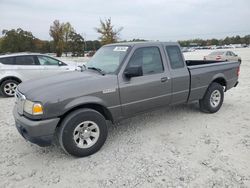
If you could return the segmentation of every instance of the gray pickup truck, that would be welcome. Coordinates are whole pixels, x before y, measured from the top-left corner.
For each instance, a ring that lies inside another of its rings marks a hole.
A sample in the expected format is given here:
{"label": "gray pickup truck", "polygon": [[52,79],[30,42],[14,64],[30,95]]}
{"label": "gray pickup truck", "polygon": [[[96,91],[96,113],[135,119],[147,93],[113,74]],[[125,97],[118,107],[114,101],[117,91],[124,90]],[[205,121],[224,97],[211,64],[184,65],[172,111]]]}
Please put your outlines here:
{"label": "gray pickup truck", "polygon": [[225,92],[238,84],[240,62],[194,61],[185,61],[183,56],[177,43],[150,42],[145,42],[141,43],[118,43],[103,46],[86,65],[81,72],[74,72],[62,73],[58,75],[36,80],[24,82],[18,86],[16,93],[16,103],[13,112],[17,128],[21,135],[27,140],[40,146],[49,146],[55,136],[64,151],[72,155],[80,157],[91,155],[99,150],[104,143],[107,137],[107,120],[114,123],[121,120],[152,109],[162,106],[199,101],[201,111],[209,113],[213,113],[219,110],[223,102]]}

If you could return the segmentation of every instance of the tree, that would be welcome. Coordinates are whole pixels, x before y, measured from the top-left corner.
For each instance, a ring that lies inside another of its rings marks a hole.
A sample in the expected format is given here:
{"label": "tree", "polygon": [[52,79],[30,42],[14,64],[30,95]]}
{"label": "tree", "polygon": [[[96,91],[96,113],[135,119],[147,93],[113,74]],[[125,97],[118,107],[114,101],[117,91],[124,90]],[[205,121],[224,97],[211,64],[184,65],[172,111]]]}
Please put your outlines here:
{"label": "tree", "polygon": [[69,48],[69,36],[76,31],[74,29],[69,22],[68,22],[66,23],[65,23],[63,27],[64,29],[64,51],[67,57],[67,53],[70,49]]}
{"label": "tree", "polygon": [[2,31],[3,37],[1,43],[2,49],[1,47],[2,52],[17,52],[32,51],[34,48],[34,40],[35,38],[31,32],[22,30],[21,28],[17,28],[19,29],[4,30]]}
{"label": "tree", "polygon": [[0,53],[2,53],[2,45],[3,37],[1,37],[0,40]]}
{"label": "tree", "polygon": [[241,37],[238,35],[237,35],[234,40],[235,45],[236,44],[240,44],[241,42]]}
{"label": "tree", "polygon": [[79,34],[75,32],[71,32],[69,36],[69,47],[72,53],[72,56],[84,56],[84,41],[83,37]]}
{"label": "tree", "polygon": [[64,47],[64,35],[65,31],[64,24],[59,22],[59,20],[56,20],[52,23],[54,24],[50,26],[50,33],[49,33],[52,38],[53,38],[55,47],[56,55],[58,57],[60,57],[62,54]]}
{"label": "tree", "polygon": [[101,46],[101,45],[100,41],[96,40],[92,41],[85,41],[85,45],[86,43],[85,47],[85,51],[94,51],[98,50]]}
{"label": "tree", "polygon": [[248,35],[244,36],[243,40],[244,38],[244,43],[248,45],[250,44],[250,35]]}
{"label": "tree", "polygon": [[123,28],[121,27],[116,30],[115,28],[114,30],[114,26],[111,23],[111,18],[107,19],[105,19],[105,21],[100,20],[100,26],[99,28],[95,28],[96,31],[100,34],[102,35],[98,38],[101,40],[101,44],[103,45],[111,43],[115,43],[119,39],[119,35]]}

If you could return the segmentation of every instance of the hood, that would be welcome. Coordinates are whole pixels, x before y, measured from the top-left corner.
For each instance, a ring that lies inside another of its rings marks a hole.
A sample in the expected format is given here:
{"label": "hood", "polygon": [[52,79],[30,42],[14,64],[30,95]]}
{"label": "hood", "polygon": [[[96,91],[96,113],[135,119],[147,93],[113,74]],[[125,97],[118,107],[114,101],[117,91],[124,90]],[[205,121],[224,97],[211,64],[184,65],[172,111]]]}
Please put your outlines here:
{"label": "hood", "polygon": [[72,67],[77,68],[78,68],[82,66],[82,65],[86,63],[87,62],[80,62],[70,61],[66,60],[68,61],[62,61],[68,65],[68,66],[74,68]]}
{"label": "hood", "polygon": [[[18,86],[18,90],[25,95],[27,99],[34,101],[40,101],[47,100],[48,98],[56,100],[60,100],[60,98],[74,97],[78,96],[85,95],[92,92],[92,93],[97,91],[97,88],[100,92],[100,89],[105,88],[105,85],[108,87],[109,84],[105,84],[103,83],[113,83],[114,85],[114,80],[116,80],[115,75],[106,75],[104,76],[94,71],[88,70],[81,72],[75,71],[71,72],[67,72],[48,77],[22,83]],[[107,79],[107,81],[104,80]]]}

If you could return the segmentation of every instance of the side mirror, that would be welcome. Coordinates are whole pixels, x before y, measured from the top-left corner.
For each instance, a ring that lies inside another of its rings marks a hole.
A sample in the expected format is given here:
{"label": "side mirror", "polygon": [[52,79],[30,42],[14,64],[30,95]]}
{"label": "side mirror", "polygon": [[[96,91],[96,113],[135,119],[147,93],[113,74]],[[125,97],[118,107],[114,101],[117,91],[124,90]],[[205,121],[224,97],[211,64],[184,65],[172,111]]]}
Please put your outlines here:
{"label": "side mirror", "polygon": [[127,67],[124,72],[124,75],[128,78],[141,76],[143,75],[142,66],[130,66],[132,67]]}
{"label": "side mirror", "polygon": [[83,66],[77,66],[80,67],[81,71],[82,72],[87,69],[86,65],[84,64],[81,65]]}
{"label": "side mirror", "polygon": [[60,61],[58,62],[58,66],[64,66],[66,64]]}

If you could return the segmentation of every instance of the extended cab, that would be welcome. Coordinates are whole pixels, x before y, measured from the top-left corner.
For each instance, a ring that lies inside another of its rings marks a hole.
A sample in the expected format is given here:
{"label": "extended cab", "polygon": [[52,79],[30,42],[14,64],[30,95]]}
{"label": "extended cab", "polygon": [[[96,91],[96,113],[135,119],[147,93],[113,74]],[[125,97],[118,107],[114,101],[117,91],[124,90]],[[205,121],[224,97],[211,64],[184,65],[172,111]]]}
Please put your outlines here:
{"label": "extended cab", "polygon": [[116,122],[142,112],[162,106],[199,101],[201,110],[210,113],[218,112],[224,100],[224,92],[237,85],[238,81],[240,62],[192,61],[185,61],[178,44],[176,43],[144,42],[142,43],[120,43],[103,46],[86,65],[82,72],[70,72],[50,77],[23,83],[18,86],[16,93],[16,104],[13,111],[17,129],[24,138],[41,146],[45,146],[50,145],[55,134],[63,150],[70,154],[81,157],[93,154],[101,148],[107,137],[107,129],[106,120]]}

